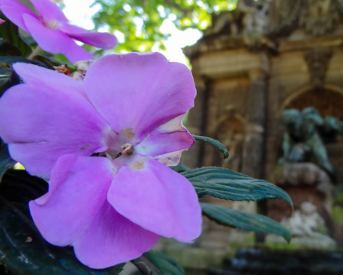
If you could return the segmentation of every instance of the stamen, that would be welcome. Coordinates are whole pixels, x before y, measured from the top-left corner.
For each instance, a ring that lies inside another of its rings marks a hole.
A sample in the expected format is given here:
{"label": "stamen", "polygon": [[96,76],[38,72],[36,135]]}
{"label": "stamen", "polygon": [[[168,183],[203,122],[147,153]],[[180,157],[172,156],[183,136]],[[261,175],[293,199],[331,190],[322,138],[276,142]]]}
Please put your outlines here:
{"label": "stamen", "polygon": [[131,156],[134,152],[134,146],[131,144],[128,143],[121,146],[121,151],[117,152],[119,151],[110,150],[105,152],[95,153],[91,155],[93,156],[99,156],[106,157],[113,160],[118,158],[121,156]]}
{"label": "stamen", "polygon": [[122,148],[121,154],[124,155],[129,156],[133,154],[134,150],[134,148],[132,144],[126,143],[128,144],[124,144],[121,148]]}

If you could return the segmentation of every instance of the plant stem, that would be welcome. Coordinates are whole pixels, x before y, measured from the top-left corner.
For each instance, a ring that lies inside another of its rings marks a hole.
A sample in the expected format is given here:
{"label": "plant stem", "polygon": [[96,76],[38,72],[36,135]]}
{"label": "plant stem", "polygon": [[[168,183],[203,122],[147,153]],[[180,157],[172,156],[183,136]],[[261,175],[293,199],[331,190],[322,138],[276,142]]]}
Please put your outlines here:
{"label": "plant stem", "polygon": [[27,58],[30,60],[32,60],[43,50],[38,46],[35,48],[34,48]]}

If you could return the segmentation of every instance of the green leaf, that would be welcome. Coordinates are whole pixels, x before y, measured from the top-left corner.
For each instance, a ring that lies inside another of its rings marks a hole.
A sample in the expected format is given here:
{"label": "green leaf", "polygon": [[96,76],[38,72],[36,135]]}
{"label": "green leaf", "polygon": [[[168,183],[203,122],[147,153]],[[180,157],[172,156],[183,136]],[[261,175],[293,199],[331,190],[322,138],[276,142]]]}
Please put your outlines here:
{"label": "green leaf", "polygon": [[210,144],[223,154],[224,158],[228,158],[229,156],[229,152],[226,146],[219,141],[215,139],[209,137],[203,136],[193,135],[193,136],[196,141],[200,141],[205,142]]}
{"label": "green leaf", "polygon": [[209,218],[215,221],[220,224],[248,231],[251,231],[259,233],[264,233],[277,235],[282,237],[289,242],[291,238],[291,232],[282,226],[282,225],[268,217],[262,215],[244,212],[222,206],[215,205],[207,203],[202,203],[201,206],[204,214]]}
{"label": "green leaf", "polygon": [[168,257],[164,254],[160,252],[155,251],[151,251],[149,252],[144,254],[144,256],[162,272],[162,274],[174,275],[178,275],[185,274],[185,273],[184,269],[180,266],[172,259]]}
{"label": "green leaf", "polygon": [[199,197],[207,195],[226,200],[241,201],[256,201],[264,199],[276,199],[278,198],[284,200],[292,206],[293,204],[291,198],[284,190],[273,184],[260,179],[255,179],[245,175],[226,168],[218,167],[201,167],[203,168],[190,169],[181,173],[191,181],[195,188]]}
{"label": "green leaf", "polygon": [[112,268],[100,270],[93,270],[81,264],[75,257],[71,248],[61,248],[50,245],[42,238],[32,222],[29,214],[27,205],[28,201],[33,199],[45,192],[47,185],[43,180],[30,176],[24,171],[9,171],[4,177],[0,189],[0,222],[1,226],[0,231],[0,273],[19,274],[31,275],[39,274],[62,275],[66,274],[89,275],[115,275],[121,272],[123,265],[119,265]]}
{"label": "green leaf", "polygon": [[179,165],[173,166],[171,167],[173,170],[179,173],[185,172],[186,171],[190,169],[190,168],[182,163],[177,164]]}

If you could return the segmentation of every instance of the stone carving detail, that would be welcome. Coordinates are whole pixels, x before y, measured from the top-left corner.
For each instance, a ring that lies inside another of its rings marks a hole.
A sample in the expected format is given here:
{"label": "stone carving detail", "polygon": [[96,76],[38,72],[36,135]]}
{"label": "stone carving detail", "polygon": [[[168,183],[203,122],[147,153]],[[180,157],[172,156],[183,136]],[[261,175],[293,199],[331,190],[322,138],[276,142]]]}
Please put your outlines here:
{"label": "stone carving detail", "polygon": [[289,109],[283,112],[282,117],[282,121],[285,126],[286,130],[283,137],[282,147],[283,155],[281,159],[280,158],[281,163],[296,163],[311,162],[316,164],[327,172],[328,174],[333,175],[334,169],[329,159],[327,151],[323,140],[327,134],[333,131],[335,135],[343,133],[343,126],[342,121],[332,116],[322,117],[316,109],[312,107],[308,107],[301,111],[294,109]]}
{"label": "stone carving detail", "polygon": [[296,186],[300,184],[304,186],[314,187],[315,188],[326,196],[330,196],[333,190],[333,186],[329,177],[327,173],[316,165],[312,163],[308,163],[287,163],[283,164],[281,173],[277,175],[276,181],[278,185],[283,186]]}
{"label": "stone carving detail", "polygon": [[300,17],[300,25],[304,28],[306,32],[312,35],[317,36],[325,34],[332,31],[341,18],[338,1],[330,0],[307,0],[307,4],[306,4]]}
{"label": "stone carving detail", "polygon": [[323,35],[334,31],[338,23],[343,20],[343,0],[289,0],[285,1],[271,0],[239,0],[235,11],[231,12],[223,12],[213,16],[213,25],[205,32],[203,40],[223,35],[230,38],[224,42],[237,45],[241,40],[246,46],[266,46],[272,49],[276,47],[273,38],[286,35],[297,28],[303,28],[307,34],[315,36]]}
{"label": "stone carving detail", "polygon": [[271,0],[266,0],[262,1],[239,1],[237,9],[245,14],[243,22],[244,24],[244,32],[252,34],[255,33],[259,34],[263,34],[267,33],[268,29],[269,18],[268,14]]}
{"label": "stone carving detail", "polygon": [[237,171],[242,171],[242,162],[243,146],[245,135],[246,129],[246,122],[241,115],[238,114],[236,110],[233,106],[228,106],[225,110],[225,112],[222,117],[219,118],[216,128],[216,137],[224,144],[230,149],[230,155],[228,159],[225,159],[223,165]]}
{"label": "stone carving detail", "polygon": [[310,75],[310,80],[311,86],[312,84],[314,88],[319,88],[323,87],[329,62],[332,56],[332,50],[329,48],[315,48],[308,51],[304,54],[304,58],[307,64],[309,73]]}
{"label": "stone carving detail", "polygon": [[343,2],[342,0],[289,0],[285,1],[273,1],[270,12],[272,14],[271,23],[272,28],[269,31],[269,35],[279,35],[286,34],[298,27],[302,27],[306,33],[315,36],[324,35],[334,30],[338,22],[342,20]]}
{"label": "stone carving detail", "polygon": [[293,236],[292,242],[306,247],[321,249],[319,248],[327,249],[331,249],[336,247],[336,242],[332,238],[328,236],[328,230],[326,224],[324,220],[318,212],[317,207],[313,203],[309,202],[303,202],[298,210],[295,210],[292,216],[283,220],[282,224],[289,228],[292,232]]}

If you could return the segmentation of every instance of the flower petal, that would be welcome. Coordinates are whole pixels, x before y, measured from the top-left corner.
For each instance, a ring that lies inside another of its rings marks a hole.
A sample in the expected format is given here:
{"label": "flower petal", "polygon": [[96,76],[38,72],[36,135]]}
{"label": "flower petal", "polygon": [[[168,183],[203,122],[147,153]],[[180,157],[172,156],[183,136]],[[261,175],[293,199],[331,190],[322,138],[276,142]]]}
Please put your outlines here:
{"label": "flower petal", "polygon": [[91,101],[98,110],[108,121],[114,130],[119,132],[124,129],[131,128],[139,138],[164,123],[188,111],[193,105],[196,92],[191,72],[183,64],[168,62],[165,57],[157,53],[144,54],[132,53],[121,55],[112,55],[104,57],[95,62],[89,69],[85,77],[86,91]]}
{"label": "flower petal", "polygon": [[116,212],[106,200],[106,194],[111,182],[113,172],[111,162],[105,158],[95,157],[77,157],[70,154],[60,158],[53,169],[49,187],[49,193],[38,200],[30,202],[30,209],[34,222],[45,239],[52,244],[60,246],[72,245],[78,259],[87,266],[94,268],[106,268],[138,257],[148,250],[155,244],[159,237],[153,233],[149,232],[134,224]]}
{"label": "flower petal", "polygon": [[65,24],[59,28],[62,32],[66,33],[69,36],[84,43],[97,47],[106,49],[110,49],[114,47],[117,43],[115,36],[109,33],[101,32],[91,32],[79,27],[69,24]]}
{"label": "flower petal", "polygon": [[82,82],[74,79],[61,73],[48,69],[38,66],[26,63],[16,63],[12,66],[16,72],[22,79],[25,83],[34,86],[43,86],[49,89],[56,89],[56,87],[59,87],[59,90],[68,90],[68,92],[76,92],[83,93],[84,91],[83,87]]}
{"label": "flower petal", "polygon": [[30,0],[38,12],[44,19],[48,21],[53,20],[61,22],[67,22],[68,20],[61,10],[56,4],[49,0]]}
{"label": "flower petal", "polygon": [[19,27],[24,30],[27,31],[27,29],[24,22],[23,17],[24,14],[28,14],[34,17],[36,17],[36,16],[32,10],[31,10],[19,1],[17,0],[1,0],[0,3],[0,9],[3,14],[11,21]]}
{"label": "flower petal", "polygon": [[51,29],[46,27],[39,20],[32,16],[24,14],[23,17],[25,25],[28,31],[36,41],[41,48],[49,52],[54,53],[61,53],[65,55],[72,62],[76,62],[82,60],[88,60],[92,58],[92,55],[80,46],[79,46],[69,37],[65,34],[58,30]]}
{"label": "flower petal", "polygon": [[185,150],[189,148],[193,145],[194,141],[192,136],[182,124],[182,116],[179,116],[168,122],[162,125],[148,134],[144,140],[138,144],[135,148],[138,153],[142,155],[155,157],[171,153],[178,151]]}
{"label": "flower petal", "polygon": [[199,236],[201,231],[201,211],[197,196],[192,185],[187,179],[155,160],[146,160],[143,168],[135,170],[127,166],[121,168],[114,177],[107,197],[112,206],[121,214],[133,222],[154,233],[167,237],[172,237],[181,241],[188,242],[193,240]]}
{"label": "flower petal", "polygon": [[68,153],[75,153],[81,155],[90,155],[96,151],[104,148],[103,133],[108,127],[100,117],[84,96],[80,93],[73,91],[72,87],[66,90],[63,85],[52,88],[47,88],[43,85],[31,85],[23,84],[15,86],[6,91],[0,100],[0,136],[7,143],[9,143],[9,150],[12,157],[23,164],[30,173],[42,177],[48,177],[51,169],[58,157]]}

